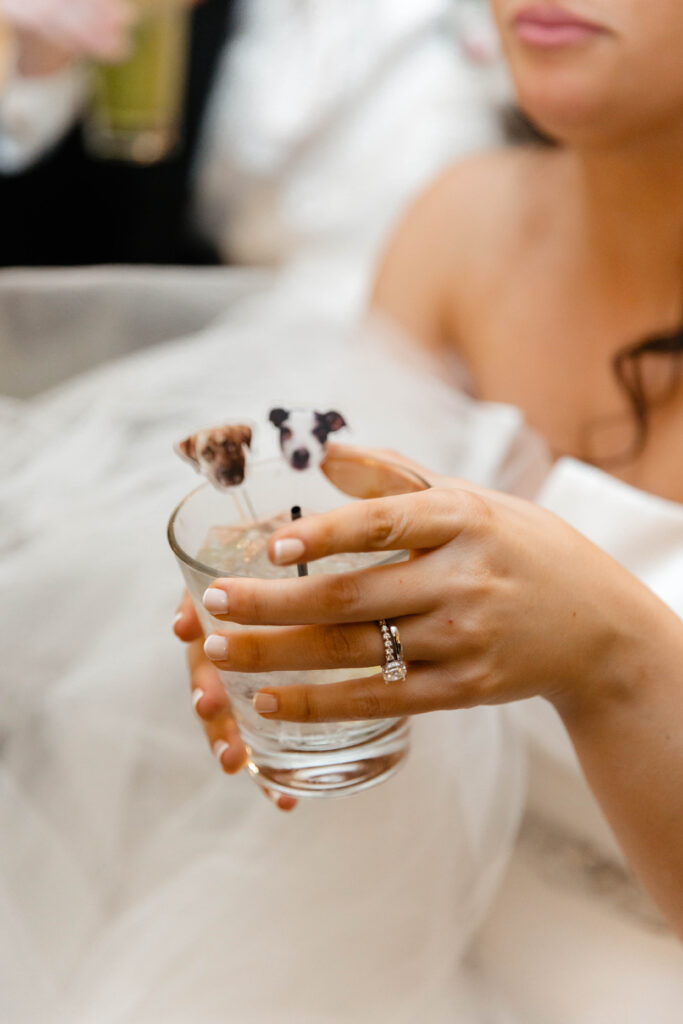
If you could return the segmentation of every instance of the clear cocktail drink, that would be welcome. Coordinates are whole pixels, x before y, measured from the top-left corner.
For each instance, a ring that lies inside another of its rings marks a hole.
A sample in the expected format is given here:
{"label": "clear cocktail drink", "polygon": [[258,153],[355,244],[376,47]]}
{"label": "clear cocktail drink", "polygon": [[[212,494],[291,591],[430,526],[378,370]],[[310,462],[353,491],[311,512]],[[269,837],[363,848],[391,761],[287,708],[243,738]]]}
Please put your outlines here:
{"label": "clear cocktail drink", "polygon": [[[257,690],[269,685],[285,686],[303,682],[324,684],[378,672],[379,666],[363,669],[221,674],[249,753],[249,770],[264,786],[296,796],[320,796],[343,795],[365,789],[389,777],[400,766],[408,747],[408,725],[405,719],[373,720],[312,724],[280,722],[266,719],[253,710],[252,699]],[[298,503],[306,514],[326,511],[348,503],[352,499],[334,487],[320,471],[295,472],[281,459],[250,466],[247,483],[220,493],[207,483],[190,494],[173,513],[169,526],[169,538],[205,632],[238,630],[246,627],[215,620],[200,602],[205,589],[218,577],[297,578],[296,567],[278,568],[267,559],[266,544],[271,533],[289,519],[287,510]],[[309,564],[310,574],[347,572],[405,559],[404,552],[376,553],[339,554]],[[421,490],[425,485],[422,479],[405,474],[406,490]]]}

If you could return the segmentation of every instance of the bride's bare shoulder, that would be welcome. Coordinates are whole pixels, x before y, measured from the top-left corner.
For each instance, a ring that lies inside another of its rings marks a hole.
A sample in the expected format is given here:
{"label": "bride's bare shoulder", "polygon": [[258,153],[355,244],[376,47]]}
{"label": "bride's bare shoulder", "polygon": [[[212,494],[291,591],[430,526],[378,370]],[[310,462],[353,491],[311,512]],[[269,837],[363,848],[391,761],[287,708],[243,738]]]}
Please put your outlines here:
{"label": "bride's bare shoulder", "polygon": [[414,335],[429,343],[438,344],[442,326],[444,300],[453,301],[453,282],[459,279],[461,269],[467,278],[475,271],[480,257],[490,262],[492,254],[508,252],[524,234],[525,223],[534,218],[535,188],[556,156],[554,152],[537,147],[511,147],[472,156],[448,168],[421,193],[404,215],[384,252],[375,283],[372,302]]}
{"label": "bride's bare shoulder", "polygon": [[553,159],[554,151],[537,146],[512,146],[474,154],[446,168],[424,191],[415,205],[415,209],[432,207],[447,208],[472,217],[486,215],[492,199],[499,201],[517,194],[530,174],[536,174]]}

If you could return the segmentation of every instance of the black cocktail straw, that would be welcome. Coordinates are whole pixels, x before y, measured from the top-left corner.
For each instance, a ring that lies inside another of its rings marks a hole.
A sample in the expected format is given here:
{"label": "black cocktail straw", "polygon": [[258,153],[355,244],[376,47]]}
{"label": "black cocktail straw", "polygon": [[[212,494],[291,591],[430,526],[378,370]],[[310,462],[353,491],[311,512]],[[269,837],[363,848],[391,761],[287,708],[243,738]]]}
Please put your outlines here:
{"label": "black cocktail straw", "polygon": [[[300,506],[296,505],[291,507],[291,515],[292,521],[296,521],[302,517],[302,511]],[[301,563],[297,565],[298,576],[303,577],[308,575],[308,567],[307,563]]]}

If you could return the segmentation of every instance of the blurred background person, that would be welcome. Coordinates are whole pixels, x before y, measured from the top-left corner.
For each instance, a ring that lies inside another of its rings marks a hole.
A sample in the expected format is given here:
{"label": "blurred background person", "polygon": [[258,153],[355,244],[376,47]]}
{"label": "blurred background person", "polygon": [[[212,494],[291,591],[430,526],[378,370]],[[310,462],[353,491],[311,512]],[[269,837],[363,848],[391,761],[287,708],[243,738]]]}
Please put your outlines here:
{"label": "blurred background person", "polygon": [[117,64],[130,54],[135,31],[136,9],[125,0],[0,0],[0,14],[15,31],[13,70],[0,97],[0,188],[5,224],[0,250],[1,265],[63,265],[122,262],[199,264],[216,262],[219,254],[195,229],[187,213],[191,169],[203,107],[210,88],[220,49],[231,30],[232,0],[207,0],[193,12],[188,43],[188,66],[178,147],[165,159],[149,164],[97,158],[86,146],[83,118],[92,92],[92,64],[99,63]]}
{"label": "blurred background person", "polygon": [[221,262],[278,263],[306,254],[318,258],[350,245],[372,258],[386,230],[408,198],[456,155],[497,140],[499,131],[487,75],[481,76],[476,65],[497,67],[495,38],[483,0],[349,0],[302,4],[288,0],[205,0],[192,10],[187,77],[178,146],[161,160],[139,162],[103,159],[88,146],[93,64],[125,62],[135,41],[139,5],[117,0],[0,0],[0,15],[14,33],[14,62],[0,94],[0,192],[5,218],[0,265],[66,265],[119,262],[206,264]]}

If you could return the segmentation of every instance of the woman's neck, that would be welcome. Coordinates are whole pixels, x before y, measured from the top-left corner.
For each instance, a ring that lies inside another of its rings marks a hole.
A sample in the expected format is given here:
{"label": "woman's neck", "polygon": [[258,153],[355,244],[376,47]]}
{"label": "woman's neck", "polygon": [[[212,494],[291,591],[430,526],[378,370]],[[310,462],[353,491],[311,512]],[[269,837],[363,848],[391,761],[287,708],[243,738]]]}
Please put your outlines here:
{"label": "woman's neck", "polygon": [[683,117],[676,129],[642,134],[638,139],[602,148],[573,149],[567,152],[575,187],[578,221],[592,257],[606,271],[611,270],[623,291],[625,285],[660,296],[671,295],[674,287],[678,305],[678,317],[683,316]]}

